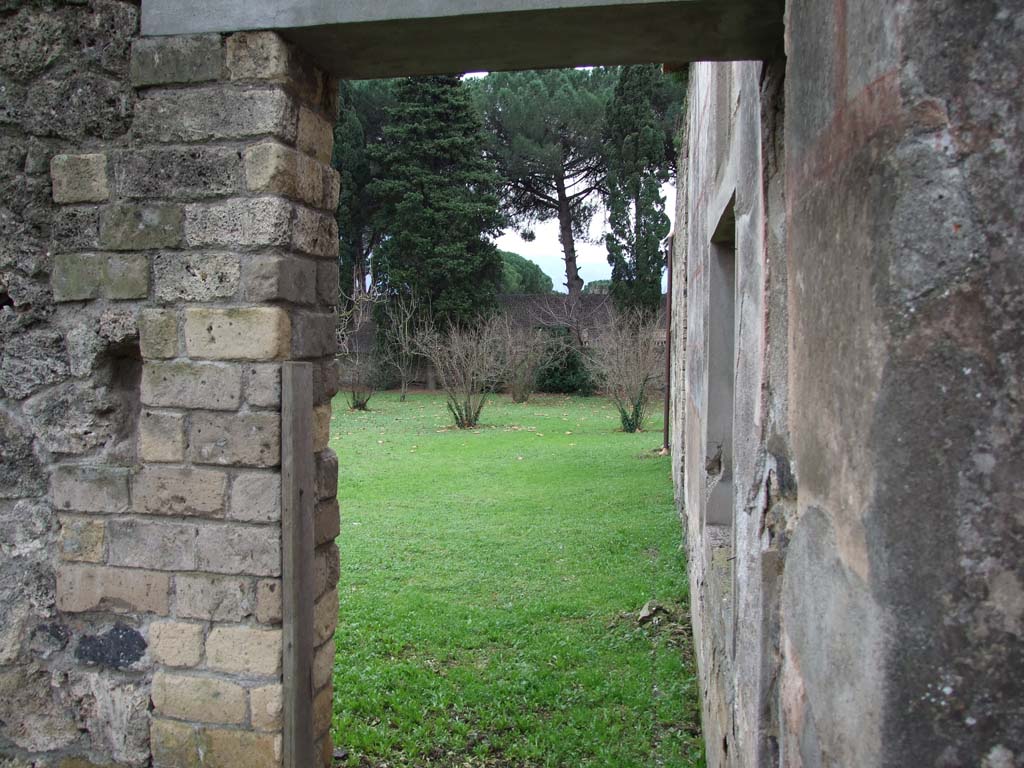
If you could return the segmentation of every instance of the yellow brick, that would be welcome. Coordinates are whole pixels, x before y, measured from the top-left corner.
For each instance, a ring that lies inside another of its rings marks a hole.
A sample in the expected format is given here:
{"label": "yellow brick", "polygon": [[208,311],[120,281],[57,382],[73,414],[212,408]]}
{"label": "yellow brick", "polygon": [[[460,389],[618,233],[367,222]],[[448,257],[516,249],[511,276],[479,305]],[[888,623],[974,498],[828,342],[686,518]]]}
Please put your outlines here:
{"label": "yellow brick", "polygon": [[200,736],[202,751],[204,759],[203,768],[278,768],[281,764],[281,737],[277,735],[238,730],[212,729],[203,729]]}
{"label": "yellow brick", "polygon": [[206,643],[206,663],[209,668],[225,672],[248,675],[276,675],[280,673],[282,660],[282,630],[245,627],[215,627],[210,633]]}
{"label": "yellow brick", "polygon": [[243,724],[246,714],[246,693],[242,687],[229,681],[216,678],[188,676],[158,671],[153,679],[151,696],[157,714],[196,722],[227,724]]}
{"label": "yellow brick", "polygon": [[276,307],[250,307],[246,308],[217,309],[197,308],[186,310],[184,331],[186,352],[189,356],[200,359],[260,360],[272,360],[287,355],[290,349],[291,334],[289,317],[283,309]]}
{"label": "yellow brick", "polygon": [[250,703],[251,719],[253,727],[262,730],[280,730],[282,723],[282,713],[283,691],[282,686],[277,684],[251,689],[250,694]]}
{"label": "yellow brick", "polygon": [[167,666],[178,667],[195,667],[200,663],[202,656],[204,630],[202,625],[171,621],[158,621],[150,625],[149,634],[149,652],[154,661]]}

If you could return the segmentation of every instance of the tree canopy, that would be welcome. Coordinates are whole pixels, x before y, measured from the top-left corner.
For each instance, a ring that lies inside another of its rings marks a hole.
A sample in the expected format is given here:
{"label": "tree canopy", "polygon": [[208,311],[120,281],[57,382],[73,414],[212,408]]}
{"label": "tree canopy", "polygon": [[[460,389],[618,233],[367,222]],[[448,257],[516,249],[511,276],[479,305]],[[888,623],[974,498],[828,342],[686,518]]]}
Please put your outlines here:
{"label": "tree canopy", "polygon": [[610,291],[611,283],[611,279],[599,279],[587,282],[583,289],[583,294],[608,294]]}
{"label": "tree canopy", "polygon": [[367,290],[373,252],[382,238],[381,222],[377,216],[379,201],[370,193],[369,186],[377,170],[369,148],[380,141],[383,133],[386,112],[394,98],[391,81],[342,81],[339,85],[339,114],[334,130],[334,146],[332,164],[341,175],[341,188],[336,216],[339,228],[339,259],[341,287],[349,295],[354,297]]}
{"label": "tree canopy", "polygon": [[608,190],[607,196],[610,230],[605,239],[609,263],[612,267],[611,294],[620,309],[642,309],[656,311],[661,303],[661,276],[665,266],[665,255],[662,245],[670,230],[670,221],[665,212],[665,201],[660,187],[673,176],[675,153],[673,144],[675,119],[683,100],[682,85],[676,80],[666,77],[656,65],[622,67],[608,111],[605,133]]}
{"label": "tree canopy", "polygon": [[553,281],[537,264],[516,253],[503,250],[499,252],[503,260],[502,277],[500,292],[504,294],[544,294],[551,293],[553,289]]}
{"label": "tree canopy", "polygon": [[566,284],[570,297],[577,297],[584,286],[576,265],[575,239],[585,235],[598,205],[605,181],[605,162],[602,129],[617,70],[610,68],[531,71],[490,74],[470,84],[488,135],[487,153],[495,160],[503,177],[501,192],[503,210],[528,238],[535,223],[553,219],[559,220],[559,235],[566,267]]}
{"label": "tree canopy", "polygon": [[481,122],[458,76],[436,76],[400,79],[394,86],[394,102],[385,109],[386,120],[380,143],[371,148],[368,156],[380,167],[377,177],[367,188],[380,204],[378,215],[383,237],[374,255],[375,268],[385,290],[411,291],[429,307],[435,320],[465,324],[494,305],[501,277],[502,259],[492,241],[505,223],[499,209],[498,178],[492,161],[485,156]]}

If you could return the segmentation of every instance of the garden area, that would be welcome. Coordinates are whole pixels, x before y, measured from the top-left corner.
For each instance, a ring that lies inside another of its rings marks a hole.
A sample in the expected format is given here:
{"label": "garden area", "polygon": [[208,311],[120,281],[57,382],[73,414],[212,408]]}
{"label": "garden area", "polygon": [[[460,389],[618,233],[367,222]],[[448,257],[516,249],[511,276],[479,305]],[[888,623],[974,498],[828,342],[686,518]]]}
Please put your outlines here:
{"label": "garden area", "polygon": [[703,765],[696,678],[686,604],[688,589],[679,520],[673,506],[668,457],[659,455],[661,421],[651,417],[644,432],[623,433],[618,409],[602,398],[537,395],[518,405],[506,396],[491,396],[476,428],[455,429],[443,393],[411,392],[403,403],[396,393],[377,393],[366,411],[350,410],[343,394],[335,400],[330,444],[340,457],[341,569],[333,726],[337,765],[373,767],[694,766]]}

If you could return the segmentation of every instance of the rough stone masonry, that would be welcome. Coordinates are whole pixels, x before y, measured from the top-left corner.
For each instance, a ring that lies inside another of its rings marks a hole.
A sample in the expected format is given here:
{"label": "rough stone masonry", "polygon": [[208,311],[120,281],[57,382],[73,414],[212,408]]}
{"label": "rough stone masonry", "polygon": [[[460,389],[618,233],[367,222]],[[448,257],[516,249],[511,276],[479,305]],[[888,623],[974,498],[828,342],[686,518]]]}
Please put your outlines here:
{"label": "rough stone masonry", "polygon": [[6,3],[0,16],[0,409],[0,766],[277,766],[282,750],[281,362],[295,359],[313,362],[318,505],[316,518],[314,720],[319,762],[329,763],[333,630],[337,617],[337,460],[327,448],[333,368],[338,176],[330,166],[337,86],[273,32],[139,39],[137,5],[113,0],[84,3]]}

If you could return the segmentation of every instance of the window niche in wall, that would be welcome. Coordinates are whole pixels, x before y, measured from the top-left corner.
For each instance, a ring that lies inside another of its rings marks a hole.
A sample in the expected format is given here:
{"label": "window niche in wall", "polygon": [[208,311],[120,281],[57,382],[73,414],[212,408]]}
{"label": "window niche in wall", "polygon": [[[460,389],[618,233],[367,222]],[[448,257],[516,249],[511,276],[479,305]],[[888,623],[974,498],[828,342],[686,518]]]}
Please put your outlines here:
{"label": "window niche in wall", "polygon": [[733,424],[735,377],[736,248],[734,198],[728,204],[711,239],[709,266],[708,341],[708,406],[705,465],[708,493],[705,524],[718,526],[731,526],[733,518]]}

